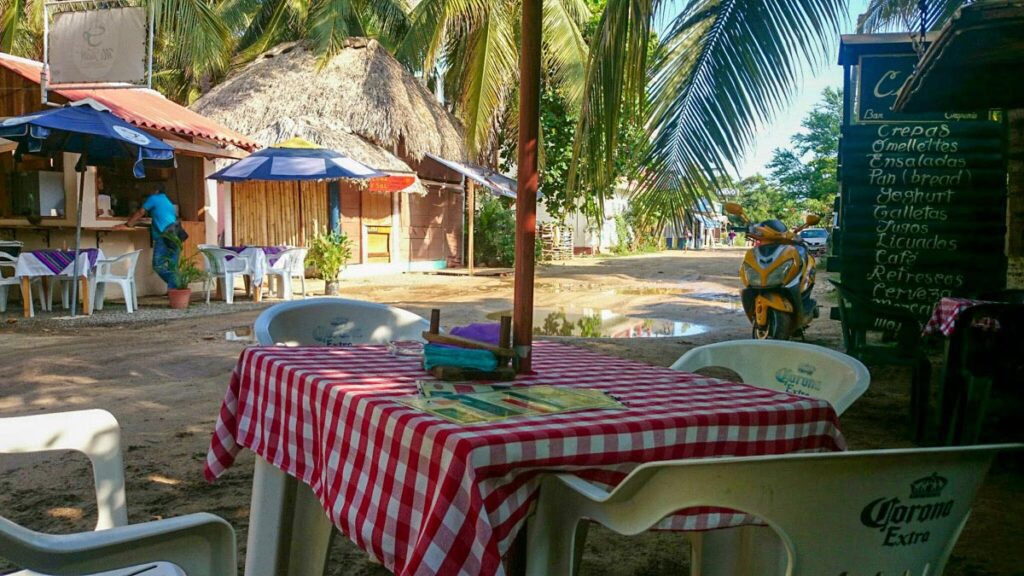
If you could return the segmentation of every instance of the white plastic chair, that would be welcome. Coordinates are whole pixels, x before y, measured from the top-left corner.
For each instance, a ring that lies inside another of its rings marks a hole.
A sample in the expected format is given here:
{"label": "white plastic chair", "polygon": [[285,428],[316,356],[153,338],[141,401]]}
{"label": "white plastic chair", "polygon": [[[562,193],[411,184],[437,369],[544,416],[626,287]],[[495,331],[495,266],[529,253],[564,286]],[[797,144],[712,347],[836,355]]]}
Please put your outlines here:
{"label": "white plastic chair", "polygon": [[[16,268],[17,258],[5,252],[0,252],[0,313],[7,312],[7,305],[9,288],[12,286],[20,287],[20,278],[14,275]],[[31,279],[31,284],[37,288],[40,307],[43,311],[48,309],[47,298],[43,288],[41,278],[35,277]],[[29,302],[22,304],[29,307],[30,315],[34,315],[34,310],[31,298]],[[5,276],[5,270],[9,271]]]}
{"label": "white plastic chair", "polygon": [[292,300],[292,278],[299,277],[301,284],[301,292],[304,298],[306,296],[305,273],[305,260],[308,252],[307,248],[291,248],[280,253],[266,271],[267,278],[277,277],[280,283],[278,292],[280,297],[285,300]]}
{"label": "white plastic chair", "polygon": [[823,347],[796,342],[763,340],[742,340],[716,343],[692,349],[679,358],[670,368],[690,372],[711,366],[727,368],[739,374],[744,383],[792,394],[824,399],[832,405],[837,415],[841,415],[850,405],[866,391],[870,383],[870,374],[865,366],[857,359]]}
{"label": "white plastic chair", "polygon": [[235,536],[232,527],[224,520],[211,514],[200,513],[128,526],[119,427],[115,418],[108,412],[101,410],[84,410],[0,419],[0,454],[27,453],[72,450],[85,454],[92,464],[97,502],[98,519],[95,531],[65,535],[49,535],[26,529],[0,516],[0,557],[31,571],[16,574],[84,574],[166,576],[185,574],[189,576],[220,576],[237,574]]}
{"label": "white plastic chair", "polygon": [[199,249],[205,260],[207,275],[204,281],[204,287],[206,291],[206,303],[209,304],[211,291],[218,279],[222,279],[224,283],[224,300],[229,304],[233,303],[234,293],[234,280],[236,276],[252,277],[253,273],[247,259],[239,257],[237,253],[223,248],[209,247]]}
{"label": "white plastic chair", "polygon": [[[292,550],[289,562],[293,569],[290,573],[322,574],[333,526],[310,488],[257,456],[254,473],[246,561],[246,576],[277,574],[273,570],[287,549]],[[396,340],[422,340],[422,332],[429,329],[429,321],[409,311],[380,304],[345,299],[324,297],[275,304],[260,314],[253,328],[259,346],[322,346],[354,344],[381,344]],[[295,546],[286,543],[289,539],[293,542],[301,540],[301,554],[295,554]],[[281,525],[301,527],[301,532],[296,529],[280,529]]]}
{"label": "white plastic chair", "polygon": [[335,346],[355,344],[380,344],[398,340],[422,340],[422,332],[429,329],[429,321],[407,310],[380,304],[347,299],[324,297],[276,304],[260,314],[255,323],[254,330],[257,342],[262,346],[280,345],[291,346]]}
{"label": "white plastic chair", "polygon": [[[141,250],[137,250],[119,256],[115,258],[99,260],[92,278],[90,278],[93,307],[98,310],[102,310],[105,299],[105,284],[114,283],[119,285],[124,295],[127,313],[132,314],[138,307],[138,299],[135,276],[135,271]],[[119,274],[114,271],[120,267],[123,273]]]}
{"label": "white plastic chair", "polygon": [[[780,539],[785,552],[786,576],[812,576],[848,574],[940,574],[965,523],[976,493],[997,451],[1024,447],[1018,444],[947,448],[804,454],[742,458],[696,459],[652,463],[639,466],[610,493],[573,475],[550,475],[543,478],[535,516],[528,521],[528,576],[575,573],[575,548],[583,545],[575,535],[580,521],[588,518],[618,533],[629,536],[643,532],[673,512],[695,506],[721,507],[751,514],[766,522]],[[750,573],[759,576],[773,575],[777,571],[761,566]]]}

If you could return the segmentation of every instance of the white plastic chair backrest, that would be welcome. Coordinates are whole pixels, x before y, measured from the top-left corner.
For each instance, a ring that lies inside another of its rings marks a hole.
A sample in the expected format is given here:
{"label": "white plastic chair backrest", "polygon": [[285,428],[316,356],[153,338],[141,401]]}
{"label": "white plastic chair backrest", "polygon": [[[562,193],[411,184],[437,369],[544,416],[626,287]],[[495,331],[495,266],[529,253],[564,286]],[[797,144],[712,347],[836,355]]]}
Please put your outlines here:
{"label": "white plastic chair backrest", "polygon": [[206,270],[213,275],[225,273],[229,268],[228,260],[240,261],[238,253],[226,249],[214,247],[202,248],[199,251],[204,257],[206,264]]}
{"label": "white plastic chair backrest", "polygon": [[308,254],[308,248],[294,248],[291,260],[291,272],[295,275],[305,275],[305,261]]}
{"label": "white plastic chair backrest", "polygon": [[751,514],[766,522],[782,539],[790,560],[790,576],[883,574],[920,576],[939,574],[967,518],[971,505],[997,451],[1023,448],[1021,444],[964,447],[805,454],[746,458],[692,459],[640,465],[609,494],[575,476],[563,475],[547,479],[541,489],[542,505],[556,507],[551,513],[592,519],[622,534],[640,534],[674,511],[696,506],[722,507]]}
{"label": "white plastic chair backrest", "polygon": [[381,344],[397,340],[422,340],[422,332],[429,329],[429,321],[407,310],[374,303],[336,298],[312,298],[305,300],[279,303],[267,309],[257,319],[254,326],[257,343],[262,346],[278,345],[295,346],[335,346],[355,344]]}
{"label": "white plastic chair backrest", "polygon": [[29,453],[63,450],[72,450],[80,452],[87,456],[92,464],[97,502],[98,520],[96,526],[98,530],[127,525],[127,510],[119,425],[114,416],[105,410],[92,409],[86,410],[4,418],[0,418],[0,454]]}
{"label": "white plastic chair backrest", "polygon": [[292,268],[293,262],[298,249],[294,248],[291,248],[278,253],[274,258],[273,263],[270,268],[276,271],[290,271]]}
{"label": "white plastic chair backrest", "polygon": [[[126,253],[116,257],[102,260],[97,263],[96,277],[113,276],[127,278],[133,278],[139,257],[142,251],[138,250]],[[121,267],[124,272],[123,274],[115,274],[115,268]]]}
{"label": "white plastic chair backrest", "polygon": [[728,368],[738,373],[744,383],[797,395],[807,396],[827,400],[839,416],[870,386],[870,373],[861,362],[849,356],[823,347],[802,343],[779,341],[743,340],[716,343],[692,349],[679,358],[670,368],[690,372],[712,366]]}
{"label": "white plastic chair backrest", "polygon": [[17,258],[5,252],[0,252],[0,276],[3,276],[2,272],[4,268],[9,268],[12,270],[16,269]]}

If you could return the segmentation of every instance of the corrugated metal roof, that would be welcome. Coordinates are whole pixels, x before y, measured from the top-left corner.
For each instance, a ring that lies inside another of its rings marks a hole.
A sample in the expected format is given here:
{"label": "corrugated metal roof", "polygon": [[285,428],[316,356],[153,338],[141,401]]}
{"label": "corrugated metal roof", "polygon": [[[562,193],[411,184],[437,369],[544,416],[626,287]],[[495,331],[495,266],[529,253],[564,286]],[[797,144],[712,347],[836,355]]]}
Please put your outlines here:
{"label": "corrugated metal roof", "polygon": [[[256,143],[242,135],[169,100],[154,90],[146,89],[115,89],[87,90],[75,89],[71,90],[53,90],[58,94],[72,101],[91,98],[106,106],[117,116],[139,127],[165,131],[184,136],[197,137],[228,145],[232,145],[251,151],[259,147]],[[0,65],[32,82],[39,83],[42,63],[0,52]]]}

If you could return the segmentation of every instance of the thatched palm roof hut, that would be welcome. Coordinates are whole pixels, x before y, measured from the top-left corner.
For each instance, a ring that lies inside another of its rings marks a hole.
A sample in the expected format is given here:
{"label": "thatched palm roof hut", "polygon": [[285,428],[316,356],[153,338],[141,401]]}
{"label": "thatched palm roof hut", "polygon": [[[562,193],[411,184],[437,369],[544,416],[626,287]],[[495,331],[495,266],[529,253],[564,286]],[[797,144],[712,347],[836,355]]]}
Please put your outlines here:
{"label": "thatched palm roof hut", "polygon": [[428,270],[461,261],[464,191],[461,176],[433,160],[428,154],[452,160],[465,159],[461,127],[427,89],[374,40],[350,39],[340,53],[321,67],[317,54],[301,43],[287,43],[270,50],[199,99],[191,108],[267,146],[297,136],[335,150],[391,175],[368,182],[252,182],[232,184],[224,193],[230,195],[231,241],[239,245],[303,244],[311,235],[329,228],[342,230],[353,242],[353,263],[370,270]]}
{"label": "thatched palm roof hut", "polygon": [[[320,69],[316,53],[302,43],[283,44],[263,54],[252,63],[214,88],[192,105],[194,110],[266,145],[276,143],[275,138],[301,136],[320,145],[337,149],[371,165],[385,159],[371,156],[367,147],[359,144],[353,137],[360,137],[386,149],[404,160],[418,162],[427,152],[446,158],[460,160],[465,156],[462,132],[457,120],[438,103],[434,96],[374,39],[350,39],[344,49]],[[374,165],[384,170],[388,166]]]}

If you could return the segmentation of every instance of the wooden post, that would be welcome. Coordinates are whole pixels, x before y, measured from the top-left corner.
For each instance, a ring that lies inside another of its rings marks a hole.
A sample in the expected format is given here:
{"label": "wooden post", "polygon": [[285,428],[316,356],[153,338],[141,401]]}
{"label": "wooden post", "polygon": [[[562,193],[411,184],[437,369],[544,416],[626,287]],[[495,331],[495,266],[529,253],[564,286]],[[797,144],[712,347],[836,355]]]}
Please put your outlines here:
{"label": "wooden post", "polygon": [[430,322],[430,326],[429,331],[433,334],[439,334],[440,324],[440,309],[432,309],[431,312]]}
{"label": "wooden post", "polygon": [[23,318],[30,318],[33,314],[31,288],[31,278],[27,276],[23,276],[20,280],[20,284],[23,308]]}
{"label": "wooden post", "polygon": [[[509,348],[511,345],[512,318],[508,316],[501,316],[500,319],[499,348]],[[501,366],[505,366],[505,359],[500,357],[499,360]]]}
{"label": "wooden post", "polygon": [[542,0],[523,0],[521,26],[519,127],[516,216],[515,266],[513,316],[513,345],[517,353],[517,373],[531,372],[533,310],[536,224],[536,199],[538,187],[538,157],[542,16]]}
{"label": "wooden post", "polygon": [[474,251],[475,219],[475,195],[476,183],[472,180],[466,177],[467,210],[468,214],[468,261],[467,265],[469,276],[474,275],[474,267],[475,255]]}

